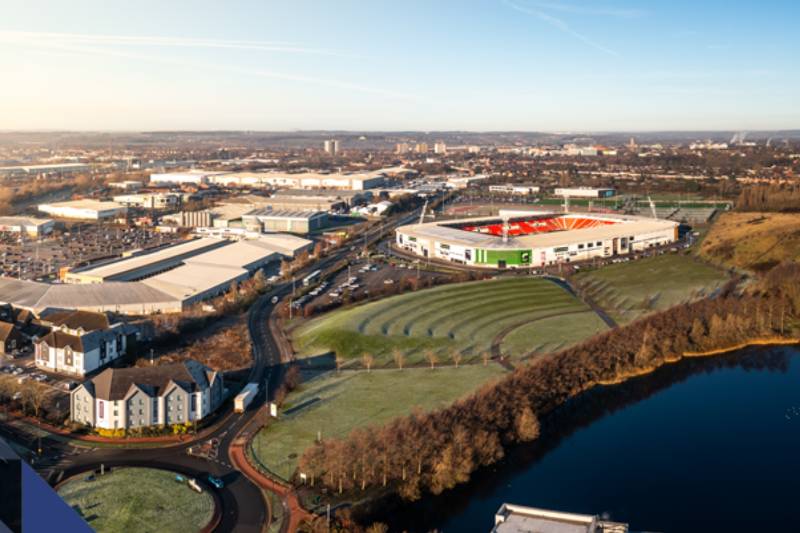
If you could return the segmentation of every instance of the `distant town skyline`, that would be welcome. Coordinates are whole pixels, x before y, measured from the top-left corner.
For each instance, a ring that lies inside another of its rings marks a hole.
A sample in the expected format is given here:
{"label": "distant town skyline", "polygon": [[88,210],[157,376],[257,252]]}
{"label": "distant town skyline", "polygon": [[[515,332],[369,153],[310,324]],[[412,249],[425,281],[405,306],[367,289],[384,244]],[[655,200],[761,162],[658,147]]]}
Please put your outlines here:
{"label": "distant town skyline", "polygon": [[0,87],[0,130],[157,130],[540,131],[545,132],[771,130],[800,128],[800,114],[795,95],[800,75],[793,67],[800,42],[800,5],[789,1],[748,2],[626,1],[497,0],[387,3],[358,2],[187,2],[119,4],[91,0],[77,4],[40,0],[6,7],[0,25],[0,67],[5,81]]}

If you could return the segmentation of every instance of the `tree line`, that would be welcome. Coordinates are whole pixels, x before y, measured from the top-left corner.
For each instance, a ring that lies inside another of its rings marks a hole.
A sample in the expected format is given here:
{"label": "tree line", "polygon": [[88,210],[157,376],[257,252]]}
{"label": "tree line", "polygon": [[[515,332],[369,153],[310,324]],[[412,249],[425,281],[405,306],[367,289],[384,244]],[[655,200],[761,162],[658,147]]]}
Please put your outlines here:
{"label": "tree line", "polygon": [[800,186],[794,185],[784,185],[772,184],[770,185],[756,185],[745,188],[741,191],[736,202],[736,210],[741,211],[770,212],[791,212],[800,211]]}
{"label": "tree line", "polygon": [[540,420],[569,399],[599,384],[617,382],[679,359],[687,352],[702,352],[726,348],[755,339],[785,336],[793,331],[796,318],[800,316],[800,267],[793,263],[778,266],[745,290],[730,282],[716,297],[680,305],[594,337],[580,344],[539,360],[529,366],[519,368],[498,382],[484,386],[474,394],[445,408],[427,413],[418,411],[379,427],[358,428],[345,438],[324,439],[305,451],[300,462],[300,471],[306,475],[309,484],[339,493],[385,487],[395,490],[405,499],[418,499],[426,492],[438,494],[468,480],[472,472],[503,457],[505,448],[516,443],[535,440],[539,434]]}

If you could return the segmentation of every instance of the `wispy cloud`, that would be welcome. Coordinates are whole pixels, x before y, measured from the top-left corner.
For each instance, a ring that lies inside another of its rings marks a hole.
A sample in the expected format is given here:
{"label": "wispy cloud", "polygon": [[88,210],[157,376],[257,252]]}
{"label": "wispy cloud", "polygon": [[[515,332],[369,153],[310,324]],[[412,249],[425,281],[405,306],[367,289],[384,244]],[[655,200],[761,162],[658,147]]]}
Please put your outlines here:
{"label": "wispy cloud", "polygon": [[[617,52],[609,48],[594,41],[585,35],[574,30],[563,20],[534,7],[528,7],[528,5],[521,5],[509,0],[503,0],[503,3],[514,10],[533,16],[554,27],[560,31],[580,41],[589,46],[606,54],[614,56],[620,56]],[[535,4],[530,5],[535,7]]]}
{"label": "wispy cloud", "polygon": [[40,32],[0,30],[0,38],[5,42],[27,43],[34,41],[39,43],[78,44],[116,46],[203,48],[249,50],[257,51],[340,56],[349,56],[341,51],[308,47],[288,42],[278,42],[243,40],[235,40],[181,37],[155,36],[139,36]]}
{"label": "wispy cloud", "polygon": [[166,64],[201,70],[215,70],[241,74],[243,75],[331,87],[384,96],[397,99],[415,99],[411,95],[333,79],[320,78],[258,68],[246,67],[238,67],[234,65],[191,61],[180,58],[159,55],[147,54],[105,46],[99,46],[95,43],[88,44],[77,44],[67,43],[57,40],[44,39],[40,40],[22,39],[5,36],[0,31],[0,42],[25,47],[39,51],[43,50],[54,51],[75,55],[115,57],[154,63]]}
{"label": "wispy cloud", "polygon": [[554,11],[582,15],[586,15],[605,16],[621,18],[635,18],[640,17],[646,14],[645,10],[637,9],[628,9],[594,5],[590,6],[581,6],[556,2],[527,1],[525,4],[532,7],[548,11]]}

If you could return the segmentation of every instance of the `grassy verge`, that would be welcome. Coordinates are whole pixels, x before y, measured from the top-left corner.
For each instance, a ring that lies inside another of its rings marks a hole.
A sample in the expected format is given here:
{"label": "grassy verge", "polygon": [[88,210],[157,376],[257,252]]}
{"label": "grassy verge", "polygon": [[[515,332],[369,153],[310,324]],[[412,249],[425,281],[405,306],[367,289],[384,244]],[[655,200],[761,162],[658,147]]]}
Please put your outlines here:
{"label": "grassy verge", "polygon": [[82,475],[63,484],[57,493],[70,505],[76,509],[92,528],[101,532],[184,532],[199,531],[213,518],[214,500],[208,492],[198,494],[183,483],[176,482],[174,472],[144,468],[116,468],[111,472],[98,477],[93,481],[85,481]]}
{"label": "grassy verge", "polygon": [[263,429],[255,438],[252,448],[259,461],[275,474],[284,478],[291,476],[303,451],[314,443],[319,433],[324,438],[345,436],[357,427],[382,424],[396,417],[408,414],[416,407],[426,410],[447,406],[457,399],[473,391],[482,384],[506,374],[506,370],[494,363],[485,367],[478,365],[429,369],[382,370],[369,372],[361,371],[329,372],[311,380],[290,395],[278,421]]}
{"label": "grassy verge", "polygon": [[627,323],[653,311],[667,308],[682,302],[691,300],[711,292],[723,284],[728,279],[725,273],[690,256],[672,253],[626,263],[610,265],[597,270],[582,272],[575,277],[575,282],[619,323]]}

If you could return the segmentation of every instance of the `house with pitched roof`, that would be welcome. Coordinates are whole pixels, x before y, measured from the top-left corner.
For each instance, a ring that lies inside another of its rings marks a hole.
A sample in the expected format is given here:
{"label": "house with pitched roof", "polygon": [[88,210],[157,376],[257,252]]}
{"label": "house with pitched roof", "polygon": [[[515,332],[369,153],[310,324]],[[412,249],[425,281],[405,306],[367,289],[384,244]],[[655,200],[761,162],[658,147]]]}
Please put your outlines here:
{"label": "house with pitched roof", "polygon": [[18,327],[12,323],[0,321],[0,355],[12,355],[18,351],[25,344],[25,339]]}
{"label": "house with pitched roof", "polygon": [[75,388],[70,395],[70,417],[72,421],[96,428],[109,429],[129,429],[190,423],[201,420],[218,408],[223,399],[223,375],[193,360],[178,363],[158,366],[123,368],[109,368]]}
{"label": "house with pitched roof", "polygon": [[108,314],[77,310],[53,313],[41,319],[41,324],[51,328],[50,332],[35,340],[35,363],[37,367],[52,372],[83,376],[107,365],[125,354],[129,340],[136,335],[132,328],[120,322],[113,322]]}

